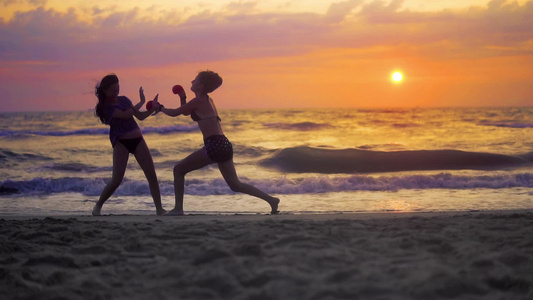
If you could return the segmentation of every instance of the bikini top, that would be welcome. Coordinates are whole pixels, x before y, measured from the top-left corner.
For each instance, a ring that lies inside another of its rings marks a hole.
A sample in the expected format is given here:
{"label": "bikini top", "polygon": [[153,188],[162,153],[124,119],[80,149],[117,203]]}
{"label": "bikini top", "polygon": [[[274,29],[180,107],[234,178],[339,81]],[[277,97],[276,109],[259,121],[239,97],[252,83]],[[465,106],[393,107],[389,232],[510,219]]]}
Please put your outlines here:
{"label": "bikini top", "polygon": [[221,121],[221,119],[218,115],[202,118],[198,116],[195,112],[196,111],[192,111],[190,115],[192,120],[197,122],[203,120],[211,119],[215,118],[219,121]]}
{"label": "bikini top", "polygon": [[[213,116],[207,117],[202,118],[198,116],[195,112],[196,111],[192,111],[190,115],[192,120],[197,122],[203,120],[211,119],[215,118],[220,122],[221,120],[218,114]],[[215,112],[216,114],[216,109]]]}

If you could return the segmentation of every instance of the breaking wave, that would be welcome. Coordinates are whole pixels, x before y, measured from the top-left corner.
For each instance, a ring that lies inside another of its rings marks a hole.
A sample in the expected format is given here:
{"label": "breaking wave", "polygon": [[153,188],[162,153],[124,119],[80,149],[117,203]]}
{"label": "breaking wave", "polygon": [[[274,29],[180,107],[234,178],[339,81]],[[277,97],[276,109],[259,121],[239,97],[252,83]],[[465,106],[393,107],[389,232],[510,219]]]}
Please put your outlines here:
{"label": "breaking wave", "polygon": [[274,168],[284,172],[303,173],[321,173],[325,174],[338,173],[369,173],[423,170],[460,170],[464,169],[483,170],[495,170],[526,165],[533,162],[529,159],[532,155],[528,154],[519,157],[488,153],[468,152],[456,150],[433,150],[399,151],[384,152],[355,149],[323,149],[308,147],[296,147],[281,150],[271,158],[263,160],[260,164],[266,167]]}

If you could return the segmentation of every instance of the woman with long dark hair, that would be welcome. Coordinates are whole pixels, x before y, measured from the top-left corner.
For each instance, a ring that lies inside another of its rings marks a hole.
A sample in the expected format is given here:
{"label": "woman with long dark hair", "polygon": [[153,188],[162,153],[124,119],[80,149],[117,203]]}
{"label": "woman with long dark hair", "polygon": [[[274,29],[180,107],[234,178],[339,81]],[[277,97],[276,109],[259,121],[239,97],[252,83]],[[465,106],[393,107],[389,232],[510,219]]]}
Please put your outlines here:
{"label": "woman with long dark hair", "polygon": [[145,96],[141,86],[139,90],[140,102],[134,106],[126,96],[119,96],[120,85],[118,77],[114,74],[109,74],[103,78],[95,88],[95,94],[98,98],[95,113],[102,123],[110,126],[110,140],[113,147],[113,171],[111,180],[105,187],[102,192],[98,201],[95,205],[92,212],[93,216],[99,216],[103,205],[120,185],[124,177],[125,172],[130,153],[134,155],[136,159],[143,171],[148,181],[151,195],[155,204],[157,215],[163,215],[166,211],[162,208],[160,191],[158,182],[152,157],[139,127],[133,117],[143,120],[150,116],[159,108],[157,104],[158,94],[153,100],[155,104],[148,110],[142,112],[138,110],[145,104]]}

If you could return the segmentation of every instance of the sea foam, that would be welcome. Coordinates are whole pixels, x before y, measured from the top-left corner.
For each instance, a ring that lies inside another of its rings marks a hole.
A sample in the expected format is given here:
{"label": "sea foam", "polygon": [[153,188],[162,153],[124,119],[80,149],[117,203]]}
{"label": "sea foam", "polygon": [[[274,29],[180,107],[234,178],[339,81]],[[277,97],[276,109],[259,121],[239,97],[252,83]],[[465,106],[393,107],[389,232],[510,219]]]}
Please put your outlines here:
{"label": "sea foam", "polygon": [[[34,130],[0,130],[0,137],[12,137],[29,135],[46,136],[66,136],[89,135],[105,135],[109,134],[109,130],[108,126],[103,128],[86,128],[74,130],[66,131],[56,131]],[[177,132],[193,132],[198,130],[198,127],[194,125],[168,125],[170,126],[150,127],[146,127],[142,128],[143,133],[154,133],[165,134]]]}
{"label": "sea foam", "polygon": [[[345,177],[323,175],[315,177],[296,178],[281,177],[277,179],[269,180],[264,179],[254,180],[242,179],[243,181],[258,187],[268,193],[279,194],[306,194],[336,192],[363,191],[395,191],[403,189],[496,189],[522,187],[533,188],[533,173],[528,173],[482,176],[464,176],[447,173],[440,173],[432,175],[418,175],[386,176],[376,177],[360,175],[354,175]],[[35,194],[44,195],[48,194],[77,192],[87,196],[98,196],[103,189],[108,179],[98,178],[82,178],[71,177],[58,179],[40,178],[19,181],[7,180],[0,183],[0,194],[7,195],[30,195]],[[195,179],[186,181],[186,194],[204,196],[234,194],[227,185],[223,179],[204,180]],[[147,181],[125,180],[114,194],[118,196],[150,196]],[[174,194],[173,181],[160,181],[161,195],[170,196]]]}

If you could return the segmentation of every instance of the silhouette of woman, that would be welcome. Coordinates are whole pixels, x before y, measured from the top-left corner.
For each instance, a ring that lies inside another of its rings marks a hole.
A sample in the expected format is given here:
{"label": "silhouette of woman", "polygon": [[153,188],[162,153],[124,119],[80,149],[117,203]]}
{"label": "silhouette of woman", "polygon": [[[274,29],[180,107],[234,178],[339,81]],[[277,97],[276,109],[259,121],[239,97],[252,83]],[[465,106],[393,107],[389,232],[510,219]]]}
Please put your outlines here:
{"label": "silhouette of woman", "polygon": [[[113,171],[111,181],[106,185],[92,211],[93,216],[99,216],[103,205],[120,185],[123,179],[130,153],[134,155],[136,159],[143,171],[148,181],[151,195],[155,204],[157,215],[161,215],[166,212],[162,207],[159,186],[152,157],[139,127],[133,117],[143,121],[159,109],[159,105],[153,105],[150,110],[142,112],[138,111],[145,104],[145,98],[143,90],[141,86],[139,90],[140,98],[140,102],[134,106],[126,96],[119,96],[120,87],[118,78],[114,73],[106,76],[96,85],[95,94],[98,99],[95,112],[96,116],[100,118],[101,122],[110,126],[110,140],[113,147]],[[153,101],[157,102],[158,94]]]}
{"label": "silhouette of woman", "polygon": [[217,73],[210,71],[201,71],[192,82],[191,91],[197,96],[189,102],[176,109],[165,108],[163,105],[159,105],[160,111],[169,116],[190,115],[193,120],[197,122],[204,139],[204,147],[194,152],[174,166],[175,207],[165,215],[183,215],[184,178],[187,173],[201,168],[213,163],[217,163],[221,174],[232,191],[244,193],[263,199],[270,205],[271,210],[271,214],[278,214],[278,209],[279,199],[271,196],[251,185],[241,182],[238,177],[235,168],[233,160],[233,151],[231,142],[227,139],[222,130],[219,117],[213,100],[207,95],[217,89],[222,83],[222,79]]}

